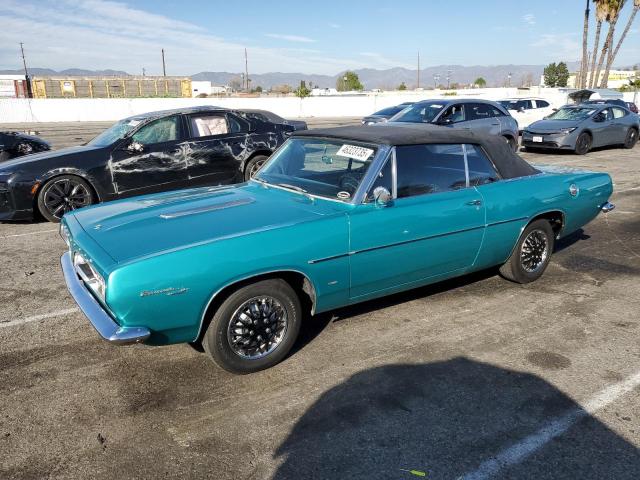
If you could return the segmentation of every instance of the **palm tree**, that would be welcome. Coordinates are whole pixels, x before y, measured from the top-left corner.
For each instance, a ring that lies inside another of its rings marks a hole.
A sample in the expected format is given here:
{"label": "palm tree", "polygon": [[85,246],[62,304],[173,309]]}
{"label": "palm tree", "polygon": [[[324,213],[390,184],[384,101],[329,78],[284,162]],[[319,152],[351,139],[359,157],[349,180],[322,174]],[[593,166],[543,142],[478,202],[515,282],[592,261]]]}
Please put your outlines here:
{"label": "palm tree", "polygon": [[634,0],[633,8],[625,28],[621,36],[616,45],[615,49],[609,56],[607,60],[607,64],[605,72],[605,77],[609,78],[608,77],[609,72],[611,67],[620,48],[625,38],[628,33],[637,13],[640,8],[640,0]]}
{"label": "palm tree", "polygon": [[587,42],[588,37],[589,17],[590,10],[589,9],[589,0],[586,0],[586,4],[584,22],[583,30],[582,59],[581,65],[580,78],[578,87],[586,88],[586,80],[588,65]]}
{"label": "palm tree", "polygon": [[[605,56],[607,56],[608,64],[611,57],[613,40],[616,24],[619,18],[622,8],[627,0],[608,0],[608,11],[606,21],[609,23],[607,36],[604,43],[599,60],[595,78],[597,83],[600,76],[600,72],[604,63]],[[606,88],[608,81],[608,70],[607,70],[600,81],[600,88]]]}
{"label": "palm tree", "polygon": [[592,0],[595,3],[596,11],[595,15],[596,19],[596,29],[592,54],[591,65],[589,69],[589,77],[588,82],[585,83],[585,87],[589,88],[593,88],[597,81],[597,77],[594,76],[595,72],[596,61],[599,44],[601,29],[603,21],[606,19],[608,10],[608,0]]}

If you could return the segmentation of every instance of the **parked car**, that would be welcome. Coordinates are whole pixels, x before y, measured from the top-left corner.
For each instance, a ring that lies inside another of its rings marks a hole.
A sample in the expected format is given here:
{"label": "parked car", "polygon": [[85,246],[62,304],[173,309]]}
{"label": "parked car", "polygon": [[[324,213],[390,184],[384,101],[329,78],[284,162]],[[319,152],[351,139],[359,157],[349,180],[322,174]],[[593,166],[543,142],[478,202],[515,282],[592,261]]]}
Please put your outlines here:
{"label": "parked car", "polygon": [[595,147],[610,145],[621,145],[628,149],[633,148],[638,140],[638,136],[640,129],[640,123],[637,116],[625,108],[603,104],[583,104],[576,106],[565,106],[550,115],[544,120],[532,123],[528,128],[523,131],[522,143],[525,148],[565,149],[572,150],[578,154],[585,154]]}
{"label": "parked car", "polygon": [[24,158],[7,161],[0,164],[0,220],[32,219],[38,213],[51,222],[58,222],[65,212],[100,202],[153,192],[179,189],[190,186],[227,184],[249,179],[269,156],[294,130],[294,126],[267,122],[243,112],[212,107],[197,107],[187,109],[163,111],[137,115],[120,121],[83,146],[32,155]]}
{"label": "parked car", "polygon": [[556,241],[582,227],[602,211],[611,211],[612,179],[606,174],[548,167],[535,169],[513,152],[501,138],[425,125],[344,127],[296,132],[273,156],[251,181],[235,186],[200,188],[133,198],[66,213],[60,231],[70,249],[61,257],[65,280],[73,297],[102,337],[115,344],[140,343],[159,345],[188,342],[203,346],[217,364],[233,373],[247,373],[269,367],[284,359],[295,342],[303,317],[495,266],[506,279],[525,284],[540,278],[548,264]]}
{"label": "parked car", "polygon": [[364,125],[368,125],[388,121],[392,117],[400,112],[406,108],[414,104],[414,102],[405,102],[398,105],[385,108],[363,118],[361,122]]}
{"label": "parked car", "polygon": [[6,131],[0,133],[0,162],[26,155],[50,150],[50,144],[39,137],[20,132]]}
{"label": "parked car", "polygon": [[461,99],[451,100],[442,99],[438,100],[429,100],[418,102],[389,119],[389,123],[428,123],[453,128],[465,128],[476,132],[503,137],[513,150],[517,150],[518,146],[519,130],[517,122],[502,105],[492,101],[473,99]]}
{"label": "parked car", "polygon": [[597,99],[593,100],[585,100],[579,104],[586,105],[607,105],[618,106],[623,108],[628,109],[627,103],[621,99]]}
{"label": "parked car", "polygon": [[637,105],[633,102],[625,102],[627,108],[632,112],[638,114],[639,112]]}
{"label": "parked car", "polygon": [[289,120],[279,116],[272,112],[264,110],[254,109],[244,109],[241,111],[248,115],[254,115],[258,117],[258,119],[264,122],[269,122],[277,124],[289,125],[294,127],[294,130],[305,130],[309,128],[306,122],[301,120]]}
{"label": "parked car", "polygon": [[525,128],[532,123],[542,119],[553,112],[553,108],[549,102],[543,99],[532,97],[530,98],[516,98],[500,100],[497,102],[508,110],[511,115],[517,120],[520,130]]}

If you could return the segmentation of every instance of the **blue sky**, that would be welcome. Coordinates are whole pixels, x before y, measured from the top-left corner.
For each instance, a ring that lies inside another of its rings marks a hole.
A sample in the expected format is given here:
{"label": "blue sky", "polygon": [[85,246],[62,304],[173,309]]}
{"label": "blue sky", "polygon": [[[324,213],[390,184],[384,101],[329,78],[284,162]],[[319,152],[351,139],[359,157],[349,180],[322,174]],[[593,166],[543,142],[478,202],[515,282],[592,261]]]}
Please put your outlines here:
{"label": "blue sky", "polygon": [[[248,49],[250,71],[258,73],[273,71],[332,74],[348,68],[388,68],[396,66],[415,68],[417,51],[421,53],[421,65],[458,64],[466,65],[519,64],[543,64],[552,61],[575,61],[580,57],[583,0],[541,0],[534,2],[501,0],[485,1],[430,1],[380,2],[324,0],[320,2],[282,1],[182,1],[142,0],[120,1],[90,0],[0,0],[0,68],[20,68],[19,42],[24,41],[30,65],[58,69],[73,67],[96,69],[113,68],[138,74],[144,66],[148,74],[161,74],[160,49],[165,47],[169,74],[186,75],[205,70],[238,72],[244,69],[243,50]],[[640,63],[640,19],[618,55],[618,64]]]}

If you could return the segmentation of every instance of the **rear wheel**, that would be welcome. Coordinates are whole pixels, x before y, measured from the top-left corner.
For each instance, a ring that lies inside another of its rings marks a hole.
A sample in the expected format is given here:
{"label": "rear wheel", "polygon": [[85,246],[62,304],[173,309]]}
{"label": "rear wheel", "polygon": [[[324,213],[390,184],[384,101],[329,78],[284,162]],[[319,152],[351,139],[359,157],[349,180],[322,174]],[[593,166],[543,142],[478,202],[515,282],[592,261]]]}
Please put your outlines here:
{"label": "rear wheel", "polygon": [[517,141],[514,138],[507,136],[504,137],[509,146],[513,151],[517,151],[518,147]]}
{"label": "rear wheel", "polygon": [[546,220],[541,219],[533,222],[528,225],[523,232],[519,240],[510,257],[505,264],[500,267],[500,274],[505,278],[514,282],[524,284],[537,280],[543,274],[547,267],[554,247],[554,233],[550,223]]}
{"label": "rear wheel", "polygon": [[583,155],[589,152],[591,148],[592,142],[592,138],[590,134],[586,132],[582,132],[578,137],[576,141],[575,152],[576,154]]}
{"label": "rear wheel", "polygon": [[90,205],[94,202],[93,192],[90,185],[86,181],[79,177],[71,175],[64,175],[53,178],[45,183],[38,194],[37,205],[39,211],[45,219],[51,222],[58,223],[65,213]]}
{"label": "rear wheel", "polygon": [[269,157],[264,155],[257,155],[249,160],[246,165],[244,177],[245,181],[247,181],[254,177],[255,175],[264,164]]}
{"label": "rear wheel", "polygon": [[634,148],[634,147],[638,141],[638,130],[634,128],[630,128],[628,132],[627,133],[624,145],[625,150],[626,149],[630,149]]}
{"label": "rear wheel", "polygon": [[245,286],[232,293],[216,311],[202,341],[203,347],[217,365],[232,373],[245,374],[268,368],[280,362],[290,351],[299,333],[301,321],[301,306],[297,295],[288,283],[280,279],[269,279]]}

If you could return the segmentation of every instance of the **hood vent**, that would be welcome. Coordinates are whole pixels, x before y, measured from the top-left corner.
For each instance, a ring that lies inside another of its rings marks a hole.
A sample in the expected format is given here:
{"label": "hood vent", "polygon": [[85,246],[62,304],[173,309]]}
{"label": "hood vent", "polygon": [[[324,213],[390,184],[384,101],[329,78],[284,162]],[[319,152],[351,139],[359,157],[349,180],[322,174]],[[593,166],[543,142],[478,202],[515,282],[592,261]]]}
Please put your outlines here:
{"label": "hood vent", "polygon": [[244,198],[242,199],[234,200],[222,203],[196,208],[184,210],[180,210],[172,213],[165,213],[160,215],[160,218],[165,219],[171,219],[203,213],[235,207],[254,203],[254,198]]}

